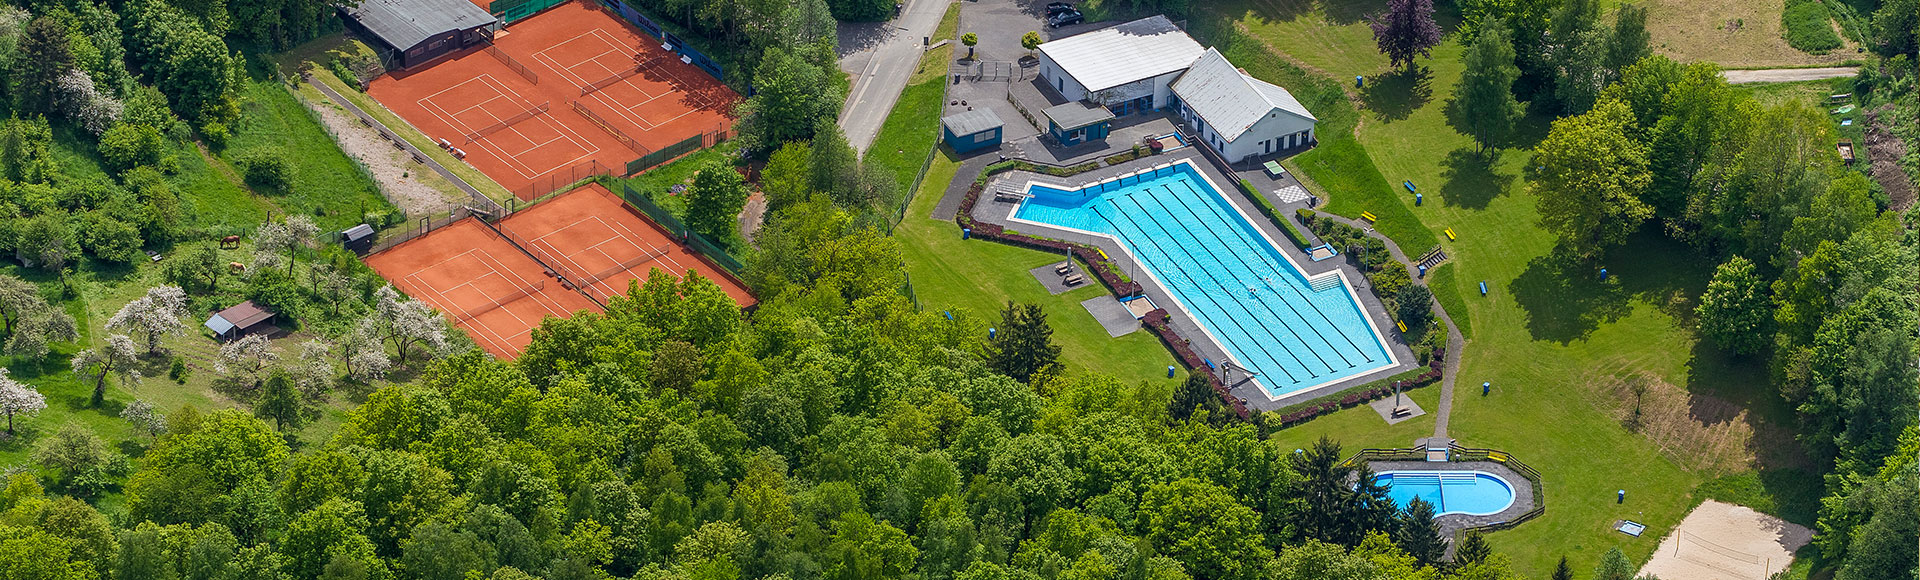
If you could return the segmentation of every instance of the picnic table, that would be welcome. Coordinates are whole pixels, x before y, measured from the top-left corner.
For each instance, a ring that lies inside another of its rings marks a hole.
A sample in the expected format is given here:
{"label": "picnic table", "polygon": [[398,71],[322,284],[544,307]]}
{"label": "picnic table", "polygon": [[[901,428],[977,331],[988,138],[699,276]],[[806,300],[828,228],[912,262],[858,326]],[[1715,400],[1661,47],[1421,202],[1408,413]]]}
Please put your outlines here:
{"label": "picnic table", "polygon": [[1287,175],[1286,171],[1277,160],[1270,160],[1263,164],[1264,169],[1271,175],[1275,177],[1283,177]]}

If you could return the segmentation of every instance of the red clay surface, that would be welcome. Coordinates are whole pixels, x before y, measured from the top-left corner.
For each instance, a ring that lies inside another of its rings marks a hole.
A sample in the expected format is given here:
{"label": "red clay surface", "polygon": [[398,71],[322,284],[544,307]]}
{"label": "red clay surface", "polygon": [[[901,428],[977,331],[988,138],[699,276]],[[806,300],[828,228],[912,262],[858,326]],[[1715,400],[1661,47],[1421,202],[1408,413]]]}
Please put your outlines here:
{"label": "red clay surface", "polygon": [[614,194],[599,185],[588,185],[522,209],[500,221],[499,227],[514,234],[547,264],[558,269],[602,301],[625,294],[631,279],[644,283],[652,269],[659,269],[683,279],[689,269],[721,286],[742,308],[757,303],[744,286],[673,240],[667,232],[639,214]]}
{"label": "red clay surface", "polygon": [[542,267],[474,219],[469,217],[367,258],[365,263],[404,292],[441,310],[485,350],[502,359],[516,358],[530,341],[530,332],[545,316],[567,317],[579,309],[600,310],[593,302],[546,275]]}
{"label": "red clay surface", "polygon": [[[739,96],[699,68],[683,62],[654,39],[587,0],[566,3],[520,21],[497,34],[494,47],[535,73],[536,85],[484,50],[470,50],[415,71],[397,72],[374,80],[367,92],[432,139],[446,139],[467,154],[465,160],[513,192],[527,196],[528,186],[541,178],[594,160],[619,172],[629,160],[696,135],[731,129],[731,113]],[[635,151],[575,110],[574,101],[646,150]],[[507,120],[519,121],[473,140],[468,137]],[[544,105],[547,111],[522,120],[516,118]],[[588,87],[602,87],[582,95]]]}

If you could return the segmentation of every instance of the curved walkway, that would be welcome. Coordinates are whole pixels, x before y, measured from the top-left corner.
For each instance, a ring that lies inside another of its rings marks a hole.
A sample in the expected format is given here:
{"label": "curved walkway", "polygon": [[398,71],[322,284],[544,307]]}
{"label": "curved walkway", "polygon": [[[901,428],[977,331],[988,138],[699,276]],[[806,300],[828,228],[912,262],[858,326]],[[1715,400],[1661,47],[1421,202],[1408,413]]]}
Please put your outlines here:
{"label": "curved walkway", "polygon": [[[1455,385],[1461,359],[1464,353],[1464,338],[1442,305],[1436,299],[1432,305],[1432,310],[1445,325],[1448,332],[1447,357],[1442,378],[1440,400],[1435,411],[1435,429],[1431,442],[1443,446],[1451,440],[1448,436],[1449,419],[1454,397]],[[1410,270],[1414,268],[1410,259],[1392,240],[1379,233],[1366,223],[1321,211],[1318,216],[1360,229],[1367,235],[1383,242],[1394,260]],[[1414,278],[1413,283],[1425,286],[1428,281],[1424,278]],[[1420,441],[1423,446],[1428,441]]]}

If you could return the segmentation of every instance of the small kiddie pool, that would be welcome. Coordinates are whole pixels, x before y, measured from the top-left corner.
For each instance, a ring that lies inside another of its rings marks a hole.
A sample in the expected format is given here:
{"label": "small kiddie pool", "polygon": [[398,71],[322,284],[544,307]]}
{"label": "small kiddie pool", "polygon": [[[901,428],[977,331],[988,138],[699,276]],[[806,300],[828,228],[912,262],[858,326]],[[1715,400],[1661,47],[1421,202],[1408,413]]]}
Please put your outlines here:
{"label": "small kiddie pool", "polygon": [[1458,514],[1467,515],[1491,515],[1504,511],[1513,504],[1515,495],[1512,485],[1499,476],[1481,471],[1390,471],[1376,474],[1376,482],[1389,488],[1388,495],[1403,510],[1412,499],[1418,497],[1434,506],[1436,515]]}

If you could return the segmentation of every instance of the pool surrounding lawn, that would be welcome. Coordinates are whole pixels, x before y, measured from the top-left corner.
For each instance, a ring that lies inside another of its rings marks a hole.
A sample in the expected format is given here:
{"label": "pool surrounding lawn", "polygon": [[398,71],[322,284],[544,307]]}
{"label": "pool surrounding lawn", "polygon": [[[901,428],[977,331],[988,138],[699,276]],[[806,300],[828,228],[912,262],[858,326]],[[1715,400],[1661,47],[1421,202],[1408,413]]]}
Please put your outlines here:
{"label": "pool surrounding lawn", "polygon": [[1505,510],[1513,504],[1515,495],[1512,485],[1499,476],[1481,471],[1392,471],[1377,474],[1376,482],[1389,487],[1389,496],[1402,510],[1415,496],[1435,506],[1435,516],[1452,514],[1475,515],[1493,515]]}
{"label": "pool surrounding lawn", "polygon": [[1235,366],[1255,372],[1255,381],[1270,400],[1395,367],[1398,363],[1381,332],[1364,312],[1344,274],[1336,271],[1309,278],[1187,159],[1079,187],[1029,182],[1024,191],[1030,196],[1013,211],[1010,221],[1032,223],[1114,240],[1146,268],[1142,273],[1167,289],[1176,303],[1230,356]]}

